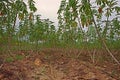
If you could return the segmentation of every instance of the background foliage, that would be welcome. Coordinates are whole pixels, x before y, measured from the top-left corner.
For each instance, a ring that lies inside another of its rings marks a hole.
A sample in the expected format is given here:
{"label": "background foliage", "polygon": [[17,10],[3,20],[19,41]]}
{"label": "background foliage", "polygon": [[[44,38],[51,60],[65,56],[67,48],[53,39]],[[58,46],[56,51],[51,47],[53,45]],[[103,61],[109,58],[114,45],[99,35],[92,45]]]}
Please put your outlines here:
{"label": "background foliage", "polygon": [[41,19],[41,15],[35,15],[35,11],[38,9],[35,6],[35,2],[32,0],[28,0],[28,2],[27,3],[22,0],[2,0],[4,1],[0,1],[0,45],[1,50],[3,50],[7,48],[9,50],[20,49],[18,50],[38,49],[42,48],[43,47],[62,47],[67,48],[65,47],[83,48],[87,48],[91,49],[95,48],[99,49],[103,47],[101,46],[98,35],[96,31],[92,15],[90,14],[92,13],[95,19],[96,24],[99,31],[102,37],[105,41],[110,49],[119,49],[120,47],[120,18],[119,16],[120,12],[120,8],[118,4],[117,0],[97,0],[93,2],[94,1],[86,0],[61,0],[60,9],[59,7],[58,14],[58,28],[52,24],[54,23],[48,19]]}

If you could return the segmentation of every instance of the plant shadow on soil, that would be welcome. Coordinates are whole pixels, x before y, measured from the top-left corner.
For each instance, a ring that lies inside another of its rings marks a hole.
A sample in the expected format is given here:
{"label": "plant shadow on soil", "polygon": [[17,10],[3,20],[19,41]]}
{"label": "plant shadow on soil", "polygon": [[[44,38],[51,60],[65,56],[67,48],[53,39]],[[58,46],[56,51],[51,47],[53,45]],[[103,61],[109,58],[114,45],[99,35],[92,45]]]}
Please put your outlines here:
{"label": "plant shadow on soil", "polygon": [[[108,57],[107,53],[103,50],[94,50],[88,51],[84,50],[72,49],[64,49],[60,48],[56,49],[52,48],[45,48],[47,49],[42,49],[39,51],[28,50],[28,51],[21,50],[16,52],[13,52],[14,55],[15,53],[15,58],[13,59],[10,57],[6,57],[4,54],[0,56],[3,58],[4,58],[4,62],[0,64],[0,80],[120,80],[120,67],[110,58],[112,57]],[[115,56],[119,59],[120,59],[120,58],[116,56],[119,56],[120,51],[116,50],[113,50]]]}

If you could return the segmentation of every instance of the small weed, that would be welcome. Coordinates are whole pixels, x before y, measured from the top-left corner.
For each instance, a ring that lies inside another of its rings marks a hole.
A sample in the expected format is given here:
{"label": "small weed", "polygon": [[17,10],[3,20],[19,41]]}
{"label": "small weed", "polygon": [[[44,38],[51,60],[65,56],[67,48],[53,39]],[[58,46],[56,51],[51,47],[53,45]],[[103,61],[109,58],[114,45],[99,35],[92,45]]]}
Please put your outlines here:
{"label": "small weed", "polygon": [[5,59],[5,62],[13,62],[14,60],[14,58],[13,57],[9,57]]}
{"label": "small weed", "polygon": [[16,60],[21,60],[25,57],[21,55],[17,55],[15,56]]}
{"label": "small weed", "polygon": [[5,60],[5,62],[12,62],[16,60],[21,60],[25,57],[21,55],[16,55],[15,58],[11,57],[7,57]]}

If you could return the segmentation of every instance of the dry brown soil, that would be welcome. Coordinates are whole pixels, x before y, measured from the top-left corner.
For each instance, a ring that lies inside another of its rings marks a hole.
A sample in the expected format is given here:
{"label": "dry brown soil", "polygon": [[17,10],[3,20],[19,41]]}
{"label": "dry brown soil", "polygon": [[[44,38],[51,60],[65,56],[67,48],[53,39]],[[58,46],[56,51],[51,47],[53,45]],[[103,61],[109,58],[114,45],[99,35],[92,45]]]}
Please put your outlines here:
{"label": "dry brown soil", "polygon": [[[3,63],[1,68],[0,69],[0,80],[120,80],[120,67],[113,61],[109,61],[109,59],[108,59],[105,61],[98,59],[99,57],[94,60],[91,59],[88,53],[89,53],[84,50],[82,51],[75,49],[68,50],[62,49],[43,49],[39,51],[38,52],[30,50],[31,51],[20,51],[14,52],[15,56],[17,54],[24,56],[26,56],[21,60],[17,60],[10,62],[5,62]],[[97,53],[95,54],[98,56]],[[102,51],[100,53],[98,53],[99,55]],[[6,58],[5,55],[4,57]],[[78,55],[79,53],[79,57]]]}

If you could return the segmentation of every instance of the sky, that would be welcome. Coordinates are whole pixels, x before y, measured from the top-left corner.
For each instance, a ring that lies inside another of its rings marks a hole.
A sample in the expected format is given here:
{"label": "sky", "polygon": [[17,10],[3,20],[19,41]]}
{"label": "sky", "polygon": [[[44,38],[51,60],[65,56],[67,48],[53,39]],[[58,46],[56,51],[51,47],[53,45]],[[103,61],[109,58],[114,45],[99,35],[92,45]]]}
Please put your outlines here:
{"label": "sky", "polygon": [[48,18],[52,21],[55,22],[56,27],[57,25],[57,12],[59,8],[61,0],[34,0],[35,2],[35,6],[37,7],[37,11],[36,14],[40,14],[41,16],[41,18],[46,18],[44,19]]}

